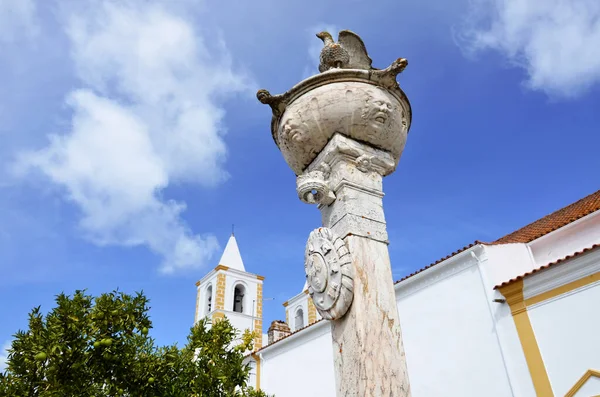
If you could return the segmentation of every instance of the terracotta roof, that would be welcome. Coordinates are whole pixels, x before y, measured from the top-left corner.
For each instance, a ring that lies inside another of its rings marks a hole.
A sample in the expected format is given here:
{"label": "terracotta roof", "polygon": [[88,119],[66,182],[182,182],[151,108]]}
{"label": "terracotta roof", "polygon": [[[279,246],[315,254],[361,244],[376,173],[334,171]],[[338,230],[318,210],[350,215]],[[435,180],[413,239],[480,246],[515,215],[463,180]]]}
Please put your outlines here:
{"label": "terracotta roof", "polygon": [[412,273],[395,282],[395,284],[397,284],[409,278],[414,276],[419,273],[428,269],[454,256],[476,245],[481,244],[487,244],[482,242],[476,240],[476,241],[456,251],[451,254],[432,263]]}
{"label": "terracotta roof", "polygon": [[532,241],[564,226],[596,211],[600,210],[600,190],[583,198],[578,201],[548,215],[495,241],[491,244],[522,243],[527,243]]}
{"label": "terracotta roof", "polygon": [[596,249],[600,247],[600,244],[595,244],[592,246],[584,249],[545,265],[524,274],[511,279],[498,285],[493,288],[497,289],[502,287],[513,283],[526,277],[556,265],[568,260],[575,258],[588,252]]}

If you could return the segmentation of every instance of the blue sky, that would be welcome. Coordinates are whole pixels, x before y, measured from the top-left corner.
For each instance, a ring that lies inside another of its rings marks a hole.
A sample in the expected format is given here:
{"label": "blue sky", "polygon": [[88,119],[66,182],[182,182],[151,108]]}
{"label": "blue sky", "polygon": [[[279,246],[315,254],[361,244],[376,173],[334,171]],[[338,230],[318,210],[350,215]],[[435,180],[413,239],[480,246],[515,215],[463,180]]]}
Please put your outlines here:
{"label": "blue sky", "polygon": [[540,2],[533,0],[380,1],[376,4],[361,0],[284,2],[258,0],[250,2],[65,0],[5,0],[0,3],[0,313],[0,348],[26,323],[27,313],[36,305],[49,310],[56,294],[86,288],[94,295],[117,288],[129,292],[144,290],[151,300],[152,331],[159,343],[183,342],[194,319],[195,282],[216,265],[233,224],[247,270],[265,276],[264,295],[275,299],[264,303],[265,329],[272,320],[285,318],[281,304],[303,288],[303,248],[309,232],[321,224],[318,210],[297,200],[293,175],[269,135],[270,110],[254,98],[257,87],[280,93],[314,72],[321,43],[314,35],[322,29],[350,29],[361,35],[376,67],[384,67],[400,56],[409,59],[409,66],[398,78],[413,107],[413,122],[404,154],[396,172],[383,181],[394,278],[399,278],[477,239],[489,242],[598,189],[600,104],[600,5],[594,0]]}

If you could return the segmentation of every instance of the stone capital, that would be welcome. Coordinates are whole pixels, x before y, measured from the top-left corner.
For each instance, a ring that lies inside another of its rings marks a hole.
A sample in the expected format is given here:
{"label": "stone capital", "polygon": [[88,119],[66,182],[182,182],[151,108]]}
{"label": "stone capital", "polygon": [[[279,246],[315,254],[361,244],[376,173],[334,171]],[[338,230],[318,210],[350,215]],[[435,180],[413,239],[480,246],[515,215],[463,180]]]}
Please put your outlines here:
{"label": "stone capital", "polygon": [[309,166],[304,174],[298,177],[298,192],[301,199],[308,203],[318,204],[322,214],[323,225],[330,228],[343,238],[349,235],[356,235],[386,243],[388,240],[382,202],[383,195],[382,178],[395,170],[396,162],[391,154],[340,134],[335,134],[322,151]]}
{"label": "stone capital", "polygon": [[341,163],[347,163],[348,166],[355,168],[363,173],[367,173],[371,171],[375,172],[382,176],[386,176],[392,173],[395,169],[397,164],[393,156],[388,152],[381,150],[338,133],[336,133],[327,144],[311,164],[307,167],[307,171],[324,170],[328,171],[334,169]]}

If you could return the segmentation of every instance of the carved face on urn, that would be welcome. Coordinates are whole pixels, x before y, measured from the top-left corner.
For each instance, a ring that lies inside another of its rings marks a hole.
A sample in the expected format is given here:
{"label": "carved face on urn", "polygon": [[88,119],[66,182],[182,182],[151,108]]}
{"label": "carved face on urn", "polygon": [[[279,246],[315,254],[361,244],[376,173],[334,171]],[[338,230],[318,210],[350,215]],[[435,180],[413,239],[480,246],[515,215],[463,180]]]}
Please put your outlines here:
{"label": "carved face on urn", "polygon": [[286,140],[291,143],[301,143],[307,141],[309,137],[308,134],[308,126],[300,120],[295,118],[290,118],[283,124],[282,131],[282,136]]}
{"label": "carved face on urn", "polygon": [[369,135],[376,133],[381,129],[389,126],[390,116],[394,109],[392,102],[382,95],[375,95],[373,90],[366,90],[366,101],[362,111],[361,117],[366,120],[370,128],[372,129],[366,130]]}

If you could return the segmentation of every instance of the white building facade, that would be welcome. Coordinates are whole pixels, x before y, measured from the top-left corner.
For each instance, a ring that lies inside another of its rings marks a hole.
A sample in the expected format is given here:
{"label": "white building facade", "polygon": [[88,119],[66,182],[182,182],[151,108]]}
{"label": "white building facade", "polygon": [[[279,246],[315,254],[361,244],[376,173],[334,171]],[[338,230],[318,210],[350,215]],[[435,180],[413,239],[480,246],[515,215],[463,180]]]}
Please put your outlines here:
{"label": "white building facade", "polygon": [[[395,291],[413,397],[459,396],[464,397],[541,397],[565,396],[587,397],[600,395],[600,318],[597,308],[600,301],[600,191],[491,243],[477,242],[395,283]],[[246,359],[253,366],[251,382],[254,386],[278,397],[315,396],[336,396],[330,323],[320,319],[308,294],[303,291],[285,303],[286,317],[291,333],[259,348]]]}

